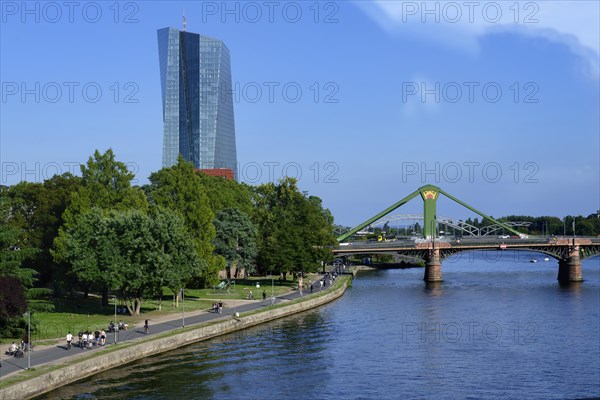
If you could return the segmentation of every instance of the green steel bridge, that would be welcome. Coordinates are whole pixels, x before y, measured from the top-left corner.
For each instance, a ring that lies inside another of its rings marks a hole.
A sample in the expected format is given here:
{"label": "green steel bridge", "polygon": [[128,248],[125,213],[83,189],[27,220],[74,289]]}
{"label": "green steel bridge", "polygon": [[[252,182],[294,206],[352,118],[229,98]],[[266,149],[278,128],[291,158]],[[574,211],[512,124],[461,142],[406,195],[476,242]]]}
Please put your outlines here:
{"label": "green steel bridge", "polygon": [[[600,237],[530,237],[514,229],[524,224],[514,224],[498,221],[447,193],[438,187],[431,185],[425,185],[391,206],[341,235],[337,238],[339,245],[333,252],[338,256],[381,254],[395,254],[417,258],[424,260],[426,264],[424,278],[425,282],[438,282],[442,280],[442,260],[454,254],[465,251],[482,250],[526,250],[542,253],[559,260],[558,280],[562,282],[571,282],[582,281],[581,260],[600,254]],[[403,239],[391,242],[348,242],[350,238],[388,215],[419,195],[424,203],[422,238],[414,240]],[[442,239],[438,237],[438,224],[445,223],[472,234],[472,229],[463,226],[450,219],[437,217],[437,198],[444,196],[479,215],[493,224],[483,235],[465,236],[459,239]],[[502,229],[513,234],[507,238],[490,235],[498,230]]]}

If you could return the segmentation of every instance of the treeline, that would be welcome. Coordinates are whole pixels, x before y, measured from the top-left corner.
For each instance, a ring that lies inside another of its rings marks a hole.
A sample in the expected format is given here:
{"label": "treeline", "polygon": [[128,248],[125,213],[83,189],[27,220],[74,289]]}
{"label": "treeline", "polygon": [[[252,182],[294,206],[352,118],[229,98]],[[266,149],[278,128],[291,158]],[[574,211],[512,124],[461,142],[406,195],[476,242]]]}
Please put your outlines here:
{"label": "treeline", "polygon": [[13,186],[0,188],[0,334],[14,336],[23,326],[22,313],[37,303],[30,301],[41,296],[67,297],[79,292],[100,294],[103,304],[108,304],[109,294],[115,294],[125,302],[131,314],[139,314],[143,299],[162,295],[163,288],[168,288],[175,294],[183,287],[209,287],[218,283],[220,271],[226,270],[228,275],[237,275],[242,268],[248,273],[277,274],[318,271],[322,263],[332,259],[331,247],[334,243],[332,214],[323,207],[320,199],[299,191],[296,181],[290,178],[254,187],[195,171],[193,165],[180,158],[178,164],[151,174],[147,186],[132,186],[133,175],[122,162],[116,160],[111,149],[102,154],[97,150],[81,168],[81,177],[69,174],[57,175],[41,183],[22,182]]}
{"label": "treeline", "polygon": [[[501,222],[529,222],[530,226],[520,226],[514,228],[518,231],[526,234],[537,235],[553,235],[557,236],[564,235],[573,235],[573,222],[575,225],[575,234],[579,236],[595,236],[600,234],[600,219],[597,214],[591,214],[586,217],[582,216],[566,216],[562,218],[551,216],[544,216],[536,217],[520,215],[521,216],[508,216],[496,219]],[[478,228],[482,228],[493,224],[490,221],[483,219],[481,221],[476,218],[473,220],[468,219],[464,221]]]}

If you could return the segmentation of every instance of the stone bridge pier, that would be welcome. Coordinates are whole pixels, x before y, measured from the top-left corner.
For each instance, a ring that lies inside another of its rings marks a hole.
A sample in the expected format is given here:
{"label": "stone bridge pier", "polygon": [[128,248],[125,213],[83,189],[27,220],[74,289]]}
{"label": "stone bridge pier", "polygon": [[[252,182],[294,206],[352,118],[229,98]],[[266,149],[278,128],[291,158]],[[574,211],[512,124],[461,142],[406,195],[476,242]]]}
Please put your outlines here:
{"label": "stone bridge pier", "polygon": [[424,278],[424,282],[442,282],[442,273],[441,266],[440,253],[439,249],[434,249],[429,251],[429,254],[426,260]]}
{"label": "stone bridge pier", "polygon": [[559,268],[557,280],[561,282],[579,282],[583,281],[582,275],[580,253],[580,245],[569,246],[568,254],[559,260]]}

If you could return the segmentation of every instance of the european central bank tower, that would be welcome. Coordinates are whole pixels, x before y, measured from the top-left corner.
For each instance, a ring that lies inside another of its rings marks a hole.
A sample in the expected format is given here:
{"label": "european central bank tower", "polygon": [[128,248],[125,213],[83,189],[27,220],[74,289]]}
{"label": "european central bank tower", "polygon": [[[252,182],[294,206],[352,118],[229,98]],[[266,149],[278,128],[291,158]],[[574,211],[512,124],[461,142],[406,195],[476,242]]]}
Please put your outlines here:
{"label": "european central bank tower", "polygon": [[201,35],[171,28],[158,29],[158,41],[163,108],[163,144],[162,167],[169,167],[176,164],[179,153],[185,159],[191,161],[197,169],[212,169],[229,168],[237,178],[237,163],[230,60],[229,50],[222,41]]}

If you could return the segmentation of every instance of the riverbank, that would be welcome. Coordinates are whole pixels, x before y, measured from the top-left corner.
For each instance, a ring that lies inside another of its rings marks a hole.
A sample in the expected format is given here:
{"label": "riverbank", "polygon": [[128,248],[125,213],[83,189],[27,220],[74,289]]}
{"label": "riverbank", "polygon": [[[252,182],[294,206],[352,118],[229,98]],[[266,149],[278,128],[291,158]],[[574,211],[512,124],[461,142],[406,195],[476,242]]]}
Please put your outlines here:
{"label": "riverbank", "polygon": [[132,362],[136,360],[225,334],[244,329],[270,321],[305,311],[322,305],[341,297],[351,282],[351,276],[342,276],[336,280],[333,286],[321,292],[305,295],[302,299],[298,296],[288,296],[283,303],[267,306],[246,312],[236,312],[229,316],[223,316],[211,321],[175,329],[150,337],[141,337],[130,341],[111,345],[90,353],[80,353],[57,362],[45,364],[38,367],[23,371],[0,382],[0,399],[28,399],[112,368]]}

